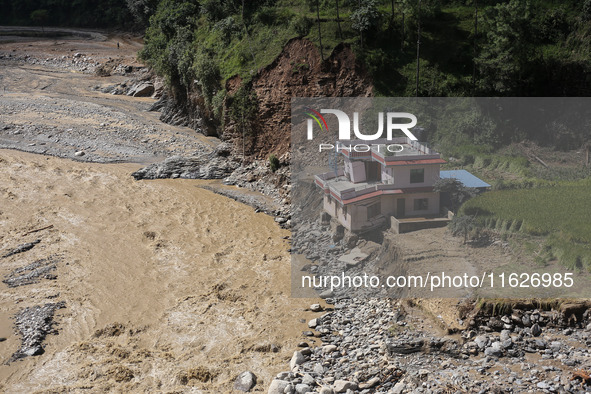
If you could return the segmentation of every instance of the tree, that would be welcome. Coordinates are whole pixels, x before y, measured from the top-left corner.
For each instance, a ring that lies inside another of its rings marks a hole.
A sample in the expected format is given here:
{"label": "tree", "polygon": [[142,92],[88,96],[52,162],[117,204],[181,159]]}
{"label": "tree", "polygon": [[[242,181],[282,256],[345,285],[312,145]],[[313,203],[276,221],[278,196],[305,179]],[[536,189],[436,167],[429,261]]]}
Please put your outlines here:
{"label": "tree", "polygon": [[466,244],[469,233],[476,228],[476,224],[475,219],[471,216],[465,215],[459,217],[455,216],[448,225],[450,230],[454,236],[463,235],[464,239],[464,244]]}
{"label": "tree", "polygon": [[209,104],[219,88],[220,88],[220,80],[221,78],[219,68],[212,55],[206,51],[202,51],[196,55],[193,65],[193,71],[200,87],[201,93],[205,100],[205,102]]}
{"label": "tree", "polygon": [[472,94],[474,94],[476,85],[476,74],[477,68],[476,64],[477,50],[478,27],[478,4],[477,0],[474,0],[474,26],[473,49],[473,64],[472,87]]}
{"label": "tree", "polygon": [[321,57],[322,60],[324,60],[323,49],[322,42],[321,25],[319,13],[319,0],[316,0],[316,4],[317,22],[319,38],[319,42]]}
{"label": "tree", "polygon": [[435,182],[433,188],[435,192],[446,193],[449,195],[451,202],[452,207],[451,208],[452,212],[457,212],[457,210],[461,205],[463,203],[476,195],[476,190],[472,188],[465,187],[460,181],[454,178],[442,178]]}
{"label": "tree", "polygon": [[481,41],[481,51],[476,60],[480,77],[479,86],[484,93],[507,95],[523,95],[524,81],[527,77],[526,67],[535,55],[535,39],[531,20],[533,19],[528,2],[517,0],[511,0],[507,3],[502,3],[486,9],[484,23],[485,39]]}
{"label": "tree", "polygon": [[583,21],[587,21],[591,20],[591,0],[585,0],[583,4],[582,10],[582,14],[581,16]]}
{"label": "tree", "polygon": [[364,33],[366,33],[378,25],[380,15],[378,7],[375,0],[364,0],[359,2],[359,6],[351,13],[352,28],[360,33],[360,45],[362,49],[364,45]]}
{"label": "tree", "polygon": [[441,12],[441,7],[440,2],[436,0],[401,0],[402,22],[402,44],[404,47],[404,32],[405,14],[409,13],[413,16],[416,23],[417,31],[416,56],[415,90],[415,95],[419,97],[420,91],[420,52],[422,20],[432,19]]}
{"label": "tree", "polygon": [[420,51],[421,29],[421,0],[419,0],[418,4],[417,21],[417,49],[416,54],[417,52],[416,65],[416,87],[415,94],[418,98],[419,94],[420,69]]}
{"label": "tree", "polygon": [[49,18],[49,14],[48,10],[44,9],[40,9],[33,11],[30,16],[30,19],[35,23],[39,25],[41,25],[43,33],[44,31],[44,25],[48,19]]}
{"label": "tree", "polygon": [[256,94],[251,89],[250,84],[244,82],[232,98],[229,114],[231,119],[235,122],[242,135],[242,144],[243,162],[245,158],[245,135],[251,128],[256,116],[257,110],[257,103]]}
{"label": "tree", "polygon": [[183,85],[185,89],[191,84],[193,79],[192,70],[194,32],[196,28],[196,21],[199,14],[199,7],[195,0],[179,2],[172,0],[164,0],[159,3],[157,11],[150,19],[150,25],[146,31],[143,48],[139,54],[159,75],[165,76],[170,87],[176,90]]}
{"label": "tree", "polygon": [[139,25],[145,28],[149,25],[149,19],[156,11],[158,4],[158,0],[126,0],[127,7],[134,18]]}
{"label": "tree", "polygon": [[341,23],[339,11],[339,2],[340,1],[336,0],[336,10],[337,22],[339,34],[339,38],[342,39],[343,39],[343,35],[341,27]]}

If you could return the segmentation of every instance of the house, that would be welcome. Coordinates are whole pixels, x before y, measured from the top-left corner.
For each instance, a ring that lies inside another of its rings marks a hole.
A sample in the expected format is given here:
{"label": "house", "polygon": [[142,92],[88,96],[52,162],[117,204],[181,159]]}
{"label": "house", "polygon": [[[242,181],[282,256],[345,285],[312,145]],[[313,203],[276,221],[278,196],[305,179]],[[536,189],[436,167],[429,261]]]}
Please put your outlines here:
{"label": "house", "polygon": [[[432,189],[434,184],[440,177],[440,165],[446,162],[440,155],[423,144],[411,140],[407,137],[400,137],[393,140],[374,140],[371,145],[365,145],[366,141],[350,141],[334,144],[339,148],[334,151],[343,157],[343,168],[337,168],[336,163],[332,171],[315,176],[315,182],[324,192],[323,209],[351,232],[363,232],[380,227],[390,222],[391,217],[397,219],[414,218],[418,221],[426,221],[430,217],[438,216],[440,212],[440,194]],[[398,147],[396,152],[391,152],[385,147],[390,145]],[[352,149],[356,146],[368,147],[368,149]]]}

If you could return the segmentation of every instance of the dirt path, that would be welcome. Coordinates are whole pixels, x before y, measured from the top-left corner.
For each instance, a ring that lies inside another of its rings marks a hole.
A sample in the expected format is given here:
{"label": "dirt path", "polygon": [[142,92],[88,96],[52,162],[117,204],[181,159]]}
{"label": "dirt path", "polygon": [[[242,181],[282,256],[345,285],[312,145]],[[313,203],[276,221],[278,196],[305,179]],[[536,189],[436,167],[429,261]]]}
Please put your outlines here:
{"label": "dirt path", "polygon": [[[302,310],[312,301],[289,298],[290,262],[285,232],[271,218],[244,205],[201,188],[207,181],[134,181],[130,174],[140,166],[136,164],[94,164],[0,149],[0,255],[25,242],[41,240],[31,251],[0,259],[0,278],[40,259],[51,257],[57,261],[57,279],[11,288],[0,282],[0,336],[7,339],[0,343],[0,392],[119,391],[230,392],[235,376],[248,369],[258,375],[257,391],[265,391],[273,375],[284,369],[306,324],[297,322],[312,317]],[[150,162],[171,154],[211,149],[218,142],[185,128],[167,126],[157,121],[157,114],[144,112],[154,100],[104,94],[91,90],[95,86],[122,82],[127,76],[100,77],[50,66],[4,59],[0,61],[0,146],[78,160]],[[118,41],[122,43],[119,58],[132,64],[139,44],[132,38],[96,36],[90,39],[0,41],[0,55],[59,56],[81,51],[98,59],[112,57]],[[44,354],[5,364],[20,345],[20,337],[15,334],[13,316],[24,308],[64,300],[66,307],[56,312],[58,335],[47,336]],[[29,231],[51,225],[48,229],[25,235]],[[85,156],[73,156],[79,150],[85,151]]]}

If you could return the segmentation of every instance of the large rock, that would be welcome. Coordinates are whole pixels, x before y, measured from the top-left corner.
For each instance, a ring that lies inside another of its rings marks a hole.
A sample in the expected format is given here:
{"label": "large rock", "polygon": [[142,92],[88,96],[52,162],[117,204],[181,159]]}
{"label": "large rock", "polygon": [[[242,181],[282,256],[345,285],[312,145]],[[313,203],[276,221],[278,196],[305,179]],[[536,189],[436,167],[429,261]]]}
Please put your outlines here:
{"label": "large rock", "polygon": [[305,394],[309,392],[311,392],[311,388],[309,385],[305,384],[297,384],[295,387],[295,392],[298,394]]}
{"label": "large rock", "polygon": [[401,381],[402,382],[397,382],[391,390],[392,394],[401,394],[406,387],[406,385],[405,383]]}
{"label": "large rock", "polygon": [[503,354],[503,348],[500,342],[496,341],[491,344],[491,346],[486,348],[484,352],[486,356],[492,356],[501,357]]}
{"label": "large rock", "polygon": [[295,351],[290,362],[290,369],[293,371],[295,367],[305,362],[306,360],[304,355],[299,351]]}
{"label": "large rock", "polygon": [[256,384],[257,378],[253,373],[249,371],[245,371],[238,376],[235,381],[234,385],[234,389],[245,392],[249,392]]}
{"label": "large rock", "polygon": [[485,335],[478,335],[474,340],[474,341],[481,351],[485,349],[488,342],[488,337]]}
{"label": "large rock", "polygon": [[284,394],[285,389],[291,384],[287,381],[274,379],[271,383],[268,390],[268,394]]}
{"label": "large rock", "polygon": [[139,97],[147,97],[151,96],[154,92],[155,90],[154,85],[150,82],[141,82],[131,87],[127,94],[128,96]]}
{"label": "large rock", "polygon": [[409,354],[419,352],[423,350],[424,341],[419,339],[414,341],[394,341],[386,345],[387,349],[391,355],[405,354]]}
{"label": "large rock", "polygon": [[344,393],[348,391],[346,390],[351,390],[355,391],[358,387],[356,383],[348,381],[342,380],[336,380],[334,383],[334,390],[338,393]]}
{"label": "large rock", "polygon": [[322,349],[323,353],[327,354],[335,352],[337,350],[337,346],[332,344],[328,344],[330,345],[325,345]]}
{"label": "large rock", "polygon": [[360,390],[364,390],[372,388],[380,383],[380,378],[376,377],[373,378],[364,383],[359,384],[359,388]]}
{"label": "large rock", "polygon": [[213,152],[192,157],[173,156],[160,163],[152,164],[133,173],[132,175],[136,180],[145,179],[158,179],[175,178],[198,179],[221,179],[226,177],[234,171],[240,164],[229,157],[230,146],[224,143],[217,147]]}

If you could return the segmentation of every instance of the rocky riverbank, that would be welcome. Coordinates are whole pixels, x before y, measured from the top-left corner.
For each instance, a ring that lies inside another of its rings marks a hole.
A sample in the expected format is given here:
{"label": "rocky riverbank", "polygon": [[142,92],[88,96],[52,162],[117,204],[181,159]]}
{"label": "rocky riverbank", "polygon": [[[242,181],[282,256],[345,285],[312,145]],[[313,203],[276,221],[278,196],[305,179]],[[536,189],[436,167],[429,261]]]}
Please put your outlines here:
{"label": "rocky riverbank", "polygon": [[[269,387],[268,393],[360,393],[537,392],[583,393],[591,389],[591,379],[587,374],[591,369],[591,355],[589,337],[591,333],[591,304],[583,301],[528,301],[506,300],[477,301],[469,299],[449,300],[445,309],[436,299],[432,306],[424,300],[405,300],[366,298],[351,298],[347,294],[320,288],[319,292],[326,300],[330,307],[309,306],[317,315],[308,322],[309,330],[303,331],[299,348],[294,352],[287,370],[278,374]],[[369,240],[334,230],[326,216],[314,218],[301,215],[301,221],[295,221],[292,232],[292,252],[303,254],[312,262],[303,268],[314,275],[326,275],[345,270],[348,275],[355,275],[361,266],[365,270],[390,246],[386,243],[380,247]],[[361,262],[348,265],[341,258],[357,247],[367,252]],[[408,250],[410,243],[396,256],[397,264],[423,253],[421,259],[430,257],[419,250]],[[445,315],[446,309],[456,309],[455,323]],[[493,255],[495,249],[490,245],[488,253]],[[307,200],[307,205],[321,204]],[[321,342],[314,346],[309,339]]]}
{"label": "rocky riverbank", "polygon": [[412,303],[386,300],[336,300],[333,307],[321,312],[315,305],[319,315],[308,323],[312,330],[303,334],[321,339],[321,346],[311,347],[304,341],[294,353],[290,363],[290,370],[279,374],[269,388],[269,394],[318,392],[326,394],[335,393],[401,393],[492,392],[554,392],[585,393],[591,388],[591,380],[584,378],[591,365],[591,354],[588,340],[591,329],[589,314],[575,327],[567,327],[564,314],[536,309],[528,310],[515,309],[509,314],[490,317],[480,321],[486,325],[475,325],[460,335],[444,335],[428,325],[424,315]]}
{"label": "rocky riverbank", "polygon": [[188,157],[174,156],[168,158],[161,162],[151,164],[131,174],[136,180],[145,179],[222,179],[225,186],[237,186],[237,188],[220,187],[213,184],[204,187],[217,193],[253,207],[256,211],[260,211],[275,217],[275,221],[285,228],[291,228],[291,213],[289,193],[290,187],[288,182],[290,174],[288,166],[284,165],[276,171],[272,171],[267,163],[260,161],[244,163],[241,157],[234,152],[231,145],[227,143],[222,143],[210,152]]}

